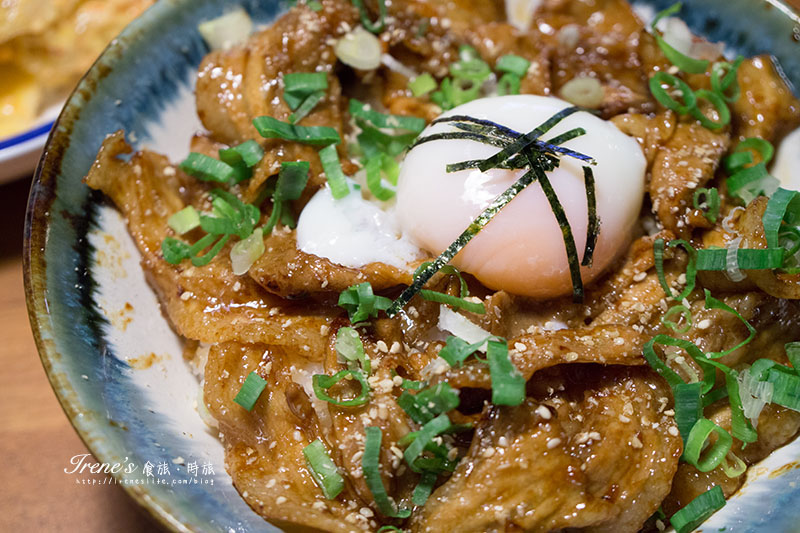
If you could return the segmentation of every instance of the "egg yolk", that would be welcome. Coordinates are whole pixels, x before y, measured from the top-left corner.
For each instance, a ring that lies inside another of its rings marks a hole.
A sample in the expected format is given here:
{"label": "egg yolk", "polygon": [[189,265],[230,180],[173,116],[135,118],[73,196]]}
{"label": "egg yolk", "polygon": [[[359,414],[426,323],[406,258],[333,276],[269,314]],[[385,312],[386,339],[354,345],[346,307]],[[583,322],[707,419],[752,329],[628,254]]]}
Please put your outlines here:
{"label": "egg yolk", "polygon": [[[447,173],[446,165],[463,161],[489,158],[500,148],[471,140],[447,139],[424,143],[412,149],[402,163],[397,193],[397,213],[402,232],[427,251],[437,255],[444,251],[494,199],[521,177],[525,170],[491,169],[485,172],[473,169]],[[557,297],[571,293],[572,287],[567,256],[561,229],[539,183],[534,182],[507,204],[450,262],[458,268],[473,275],[489,288],[540,299]],[[600,229],[591,267],[581,267],[582,282],[590,283],[626,248],[638,219],[644,192],[645,158],[637,142],[619,131],[613,124],[586,112],[577,112],[564,119],[541,138],[545,141],[575,128],[583,128],[586,133],[561,145],[595,158],[597,164],[593,168]],[[489,120],[526,134],[571,104],[557,98],[529,95],[513,95],[479,99],[455,108],[441,116],[462,115]],[[583,256],[588,224],[588,206],[582,166],[586,163],[561,155],[559,167],[547,173],[571,226],[580,260]],[[455,130],[444,122],[427,128],[421,136]]]}

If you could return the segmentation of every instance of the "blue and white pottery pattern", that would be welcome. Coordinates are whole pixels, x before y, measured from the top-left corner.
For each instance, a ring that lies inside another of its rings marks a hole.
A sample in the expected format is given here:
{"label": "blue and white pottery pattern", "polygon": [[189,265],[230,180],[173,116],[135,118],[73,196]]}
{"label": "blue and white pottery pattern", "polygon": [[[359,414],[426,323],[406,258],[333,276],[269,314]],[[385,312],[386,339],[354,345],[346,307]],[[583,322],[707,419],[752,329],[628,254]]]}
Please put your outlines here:
{"label": "blue and white pottery pattern", "polygon": [[[160,522],[174,531],[215,531],[224,532],[279,531],[262,520],[241,500],[224,468],[222,445],[198,412],[200,385],[183,358],[181,343],[164,318],[139,266],[139,256],[120,215],[82,182],[105,135],[123,128],[133,146],[153,148],[179,161],[187,154],[190,135],[202,129],[194,111],[192,84],[193,75],[207,49],[196,28],[198,24],[241,4],[258,24],[269,24],[286,6],[274,0],[162,0],[132,24],[114,41],[71,96],[52,132],[31,190],[26,223],[25,281],[30,318],[44,367],[68,417],[100,462],[138,464],[136,472],[115,474],[119,483]],[[800,18],[777,0],[690,0],[681,15],[692,29],[714,41],[726,41],[730,48],[747,55],[768,52],[776,56],[790,81],[800,85]],[[800,504],[800,439],[773,454],[751,470],[746,486],[701,528],[705,531],[796,531]],[[142,469],[146,463],[166,462],[170,470],[167,484],[136,484],[146,477]],[[656,11],[670,5],[673,0],[656,0],[636,3]],[[188,467],[193,463],[214,468],[199,474]]]}

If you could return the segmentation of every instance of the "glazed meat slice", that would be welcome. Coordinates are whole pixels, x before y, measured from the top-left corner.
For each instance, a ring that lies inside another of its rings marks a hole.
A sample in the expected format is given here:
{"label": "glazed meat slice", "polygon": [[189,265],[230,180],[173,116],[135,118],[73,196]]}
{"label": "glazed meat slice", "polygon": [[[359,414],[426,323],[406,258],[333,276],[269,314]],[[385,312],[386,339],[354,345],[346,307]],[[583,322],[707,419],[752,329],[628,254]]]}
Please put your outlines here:
{"label": "glazed meat slice", "polygon": [[267,291],[285,298],[295,299],[318,293],[339,293],[351,286],[368,281],[374,290],[380,290],[403,284],[410,284],[413,270],[403,271],[395,267],[381,263],[371,263],[357,269],[336,264],[325,258],[303,252],[297,249],[295,232],[277,230],[265,239],[266,253],[261,256],[250,269],[250,277]]}
{"label": "glazed meat slice", "polygon": [[209,343],[238,339],[245,341],[284,344],[290,341],[285,329],[289,323],[300,332],[309,331],[317,332],[330,321],[330,312],[320,307],[311,312],[265,292],[250,277],[233,275],[229,257],[230,245],[221,251],[206,267],[194,267],[187,261],[179,265],[168,264],[163,258],[161,244],[164,238],[171,235],[167,222],[170,216],[187,205],[202,209],[207,198],[205,187],[170,164],[165,157],[151,152],[136,152],[126,163],[119,156],[132,152],[119,131],[106,139],[86,180],[87,185],[104,193],[111,199],[126,219],[130,233],[142,256],[142,266],[158,296],[164,311],[179,334],[191,339]]}
{"label": "glazed meat slice", "polygon": [[[642,57],[642,48],[650,45],[651,39],[627,2],[623,0],[577,1],[548,0],[544,2],[535,15],[536,22],[540,27],[549,28],[550,40],[553,47],[551,62],[552,90],[556,96],[565,84],[576,77],[594,77],[603,85],[604,95],[600,108],[605,118],[632,110],[653,111],[653,103],[647,86],[649,67]],[[652,47],[646,53],[654,54]]]}
{"label": "glazed meat slice", "polygon": [[417,532],[555,531],[565,528],[581,528],[591,531],[635,532],[658,507],[669,490],[681,451],[681,442],[673,419],[665,411],[671,395],[665,384],[648,369],[600,369],[592,365],[584,372],[569,373],[569,379],[541,381],[540,386],[560,389],[541,402],[530,399],[518,407],[490,407],[486,420],[479,425],[467,456],[450,479],[436,490],[420,513],[412,519],[411,530]]}
{"label": "glazed meat slice", "polygon": [[287,122],[292,111],[283,99],[283,75],[295,72],[326,72],[329,86],[325,96],[301,122],[302,126],[325,126],[335,128],[342,139],[344,135],[344,111],[347,103],[342,97],[338,77],[332,73],[337,60],[333,52],[332,40],[342,35],[359,20],[357,12],[350,2],[342,0],[325,0],[319,13],[305,7],[294,7],[271,26],[252,37],[244,44],[227,51],[215,51],[207,56],[199,68],[196,92],[197,114],[215,140],[228,144],[236,144],[252,138],[261,142],[266,152],[248,185],[244,200],[251,201],[256,198],[261,187],[268,178],[278,172],[282,161],[310,161],[311,171],[305,199],[325,182],[316,148],[298,143],[262,139],[251,123],[258,116],[269,116]]}
{"label": "glazed meat slice", "polygon": [[649,193],[653,206],[653,210],[662,226],[680,237],[689,236],[690,226],[688,217],[694,211],[693,196],[696,190],[702,187],[713,178],[722,157],[727,151],[730,141],[727,133],[716,133],[697,124],[678,124],[674,133],[664,144],[655,156],[652,164]]}
{"label": "glazed meat slice", "polygon": [[[541,370],[562,364],[579,363],[598,363],[606,365],[621,365],[636,366],[645,364],[642,354],[642,346],[648,338],[630,327],[609,325],[602,326],[539,332],[515,337],[509,341],[509,355],[515,366],[527,380]],[[437,378],[447,382],[453,387],[491,388],[491,377],[487,366],[483,364],[468,364],[464,366],[449,370]]]}
{"label": "glazed meat slice", "polygon": [[800,124],[800,103],[794,96],[784,80],[777,72],[769,56],[757,56],[743,62],[738,71],[738,81],[741,91],[741,97],[731,106],[732,118],[736,133],[740,139],[751,137],[760,137],[774,143],[780,140],[782,136]]}
{"label": "glazed meat slice", "polygon": [[[256,512],[280,527],[299,527],[340,533],[375,529],[376,524],[357,511],[366,504],[356,498],[348,482],[338,500],[327,500],[312,478],[302,452],[304,447],[320,437],[336,463],[340,456],[335,441],[328,440],[323,432],[323,423],[315,410],[326,408],[315,403],[308,409],[302,409],[302,398],[309,399],[311,374],[322,372],[322,360],[307,357],[308,353],[296,347],[281,347],[257,344],[224,343],[211,348],[205,373],[204,398],[207,408],[218,421],[225,447],[226,467],[237,489]],[[250,371],[255,371],[269,383],[252,410],[248,412],[233,401]],[[301,419],[295,412],[305,414]]]}

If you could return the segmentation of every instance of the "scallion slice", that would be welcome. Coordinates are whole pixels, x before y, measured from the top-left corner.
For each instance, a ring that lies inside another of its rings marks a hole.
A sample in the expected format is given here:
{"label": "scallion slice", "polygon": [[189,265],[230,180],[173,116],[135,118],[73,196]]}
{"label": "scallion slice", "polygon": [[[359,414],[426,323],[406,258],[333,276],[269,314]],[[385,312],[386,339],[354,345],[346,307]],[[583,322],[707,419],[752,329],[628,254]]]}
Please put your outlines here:
{"label": "scallion slice", "polygon": [[[714,469],[724,460],[732,445],[732,438],[729,433],[708,419],[700,418],[693,426],[686,441],[683,457],[686,461],[694,466],[701,472],[708,472]],[[717,436],[717,441],[704,451],[707,440],[713,431]]]}
{"label": "scallion slice", "polygon": [[703,89],[694,92],[696,101],[705,100],[712,104],[717,111],[719,118],[718,122],[713,120],[703,113],[697,105],[689,109],[689,113],[700,122],[702,126],[708,129],[715,130],[720,129],[729,124],[731,119],[730,111],[726,102],[723,98],[715,92]]}
{"label": "scallion slice", "polygon": [[335,146],[332,144],[322,148],[319,152],[320,160],[333,197],[336,199],[341,199],[348,195],[350,191],[346,178],[342,170],[337,151]]}
{"label": "scallion slice", "polygon": [[720,203],[720,199],[718,191],[716,188],[698,188],[693,195],[693,202],[694,208],[700,211],[707,220],[713,224],[715,224],[719,215]]}
{"label": "scallion slice", "polygon": [[509,358],[507,342],[503,339],[490,339],[487,344],[487,354],[492,384],[492,403],[496,405],[505,405],[514,406],[519,405],[525,400],[525,379]]}
{"label": "scallion slice", "polygon": [[420,481],[412,493],[412,503],[417,506],[421,506],[425,504],[431,493],[438,477],[435,472],[427,471],[422,473]]}
{"label": "scallion slice", "polygon": [[416,472],[420,472],[422,470],[414,464],[417,459],[423,452],[428,444],[433,438],[446,431],[451,425],[449,418],[446,414],[442,414],[423,425],[421,429],[417,432],[416,438],[409,445],[404,452],[404,457],[407,464]]}
{"label": "scallion slice", "polygon": [[362,458],[362,470],[365,481],[372,494],[379,511],[387,517],[406,518],[412,513],[409,509],[399,508],[387,492],[380,474],[380,456],[382,437],[382,431],[380,427],[370,426],[365,429],[365,443]]}
{"label": "scallion slice", "polygon": [[296,124],[308,115],[325,95],[325,91],[317,91],[307,96],[303,101],[296,111],[289,116],[289,122],[292,124]]}
{"label": "scallion slice", "polygon": [[525,76],[530,68],[531,62],[520,56],[512,54],[508,54],[500,57],[495,65],[495,69],[500,72],[509,73],[521,78]]}
{"label": "scallion slice", "polygon": [[392,302],[387,298],[374,294],[370,282],[365,282],[350,287],[341,293],[338,300],[338,305],[348,311],[349,317],[352,324],[356,324],[377,316],[379,311],[388,309]]}
{"label": "scallion slice", "polygon": [[190,205],[175,213],[168,219],[167,223],[169,227],[179,235],[182,235],[200,226],[200,218],[198,213],[194,207]]}
{"label": "scallion slice", "polygon": [[437,416],[448,412],[458,407],[460,401],[458,392],[451,388],[448,383],[442,382],[431,387],[420,391],[416,394],[411,394],[405,391],[399,396],[397,401],[403,410],[408,414],[411,419],[420,424],[424,424],[432,420]]}
{"label": "scallion slice", "polygon": [[[347,369],[339,372],[331,376],[320,374],[313,375],[312,380],[312,385],[317,398],[335,405],[345,407],[359,406],[367,403],[369,398],[370,388],[366,378],[360,370],[353,370]],[[336,399],[329,395],[326,391],[344,379],[350,376],[359,383],[361,390],[357,396],[349,399]]]}
{"label": "scallion slice", "polygon": [[658,13],[651,23],[651,28],[656,41],[662,52],[670,62],[684,72],[696,74],[705,72],[709,65],[709,61],[692,58],[680,52],[666,42],[657,31],[656,26],[661,19],[679,13],[682,7],[682,3],[678,2]]}
{"label": "scallion slice", "polygon": [[437,83],[431,74],[427,73],[423,73],[409,82],[408,87],[414,97],[421,97],[437,89]]}
{"label": "scallion slice", "polygon": [[462,309],[475,314],[485,314],[486,312],[485,305],[481,302],[474,302],[448,294],[425,289],[421,289],[419,293],[422,298],[429,301],[446,304],[458,309]]}
{"label": "scallion slice", "polygon": [[354,328],[348,327],[342,327],[337,331],[335,343],[335,350],[346,361],[359,363],[364,372],[368,377],[371,372],[371,363],[365,352],[363,344],[358,333]]}
{"label": "scallion slice", "polygon": [[232,166],[242,164],[248,167],[252,167],[258,164],[264,156],[264,152],[259,143],[254,140],[249,140],[242,143],[219,151],[220,160]]}
{"label": "scallion slice", "polygon": [[505,73],[499,80],[497,86],[497,93],[501,96],[519,94],[521,87],[521,78],[511,73]]}
{"label": "scallion slice", "polygon": [[254,371],[251,371],[246,378],[241,388],[235,397],[234,401],[248,411],[252,410],[256,402],[266,387],[267,382]]}
{"label": "scallion slice", "polygon": [[385,29],[386,7],[385,0],[378,0],[376,1],[379,11],[379,17],[373,22],[370,18],[369,12],[365,6],[363,0],[352,0],[353,4],[358,8],[361,22],[366,29],[373,33],[379,33]]}
{"label": "scallion slice", "polygon": [[388,157],[386,154],[380,153],[375,156],[368,158],[365,165],[366,177],[367,186],[372,194],[380,201],[388,201],[395,195],[395,191],[382,185],[382,175],[383,159]]}
{"label": "scallion slice", "polygon": [[781,371],[774,369],[770,369],[767,374],[767,381],[773,384],[773,390],[772,403],[780,405],[796,411],[800,411],[800,376]]}
{"label": "scallion slice", "polygon": [[325,146],[339,143],[341,140],[337,131],[333,128],[325,126],[300,126],[281,121],[269,116],[262,116],[254,119],[253,124],[256,129],[264,138],[271,139],[279,139],[315,145],[321,145]]}
{"label": "scallion slice", "polygon": [[740,313],[723,302],[711,296],[709,289],[704,289],[705,295],[705,307],[708,309],[718,309],[732,314],[738,318],[746,327],[749,333],[748,337],[737,345],[730,349],[719,352],[710,352],[705,355],[711,359],[717,359],[725,356],[750,343],[755,338],[756,330],[748,321],[744,319]]}
{"label": "scallion slice", "polygon": [[732,103],[737,101],[740,96],[740,89],[737,78],[737,71],[741,64],[744,60],[744,56],[738,56],[733,64],[723,61],[715,63],[712,67],[710,76],[712,91],[718,94],[728,102]]}
{"label": "scallion slice", "polygon": [[760,195],[770,196],[779,188],[780,182],[767,171],[765,163],[762,161],[752,166],[740,169],[726,180],[726,183],[730,194],[741,199],[746,203],[750,202],[755,198]]}
{"label": "scallion slice", "polygon": [[[743,270],[760,270],[780,268],[783,264],[785,248],[775,248],[773,249],[737,249],[737,259],[739,268]],[[728,250],[725,248],[710,248],[697,250],[696,267],[697,271],[727,271],[727,256]]]}
{"label": "scallion slice", "polygon": [[[678,304],[670,308],[661,318],[661,323],[665,326],[679,334],[687,333],[692,325],[692,319],[691,310],[682,304]],[[680,326],[675,322],[668,319],[675,314],[680,314],[683,318],[684,322],[684,326]]]}
{"label": "scallion slice", "polygon": [[234,176],[234,168],[228,164],[203,154],[191,152],[183,162],[178,166],[186,173],[202,181],[209,181],[223,183],[229,183]]}
{"label": "scallion slice", "polygon": [[678,511],[670,518],[670,522],[675,529],[676,533],[689,533],[695,529],[706,520],[715,512],[723,507],[726,503],[723,492],[721,487],[717,485],[703,494],[701,494],[684,507]]}
{"label": "scallion slice", "polygon": [[419,117],[386,114],[373,110],[367,105],[355,99],[350,99],[349,106],[349,111],[352,116],[368,123],[374,127],[397,130],[403,130],[415,133],[421,132],[425,127],[426,123],[424,119]]}
{"label": "scallion slice", "polygon": [[[672,110],[681,115],[685,115],[695,108],[697,103],[697,99],[694,92],[688,84],[679,78],[665,72],[661,71],[655,74],[650,78],[649,85],[652,94],[659,103],[668,109]],[[675,89],[680,93],[683,103],[673,98],[661,85],[666,85]]]}
{"label": "scallion slice", "polygon": [[312,477],[322,491],[325,498],[330,500],[336,498],[342,491],[344,487],[344,479],[340,473],[336,465],[331,458],[322,441],[318,438],[303,449],[303,454],[306,460],[309,471]]}
{"label": "scallion slice", "polygon": [[800,376],[800,341],[796,341],[785,344],[785,349],[787,357],[793,368],[796,373]]}
{"label": "scallion slice", "polygon": [[765,211],[762,218],[764,230],[764,234],[768,248],[779,248],[779,232],[788,207],[798,194],[796,191],[779,188],[769,199]]}
{"label": "scallion slice", "polygon": [[301,105],[310,95],[320,92],[324,93],[328,88],[328,82],[326,72],[315,72],[309,73],[301,72],[285,74],[283,78],[284,84],[284,99],[291,110],[296,111]]}
{"label": "scallion slice", "polygon": [[664,240],[660,238],[654,241],[654,260],[658,279],[667,297],[677,301],[681,301],[689,295],[694,289],[696,281],[697,263],[697,250],[687,241],[680,239],[670,241],[666,246],[673,247],[682,246],[689,256],[686,273],[686,284],[683,291],[676,297],[668,285],[665,277],[663,264],[664,244]]}
{"label": "scallion slice", "polygon": [[455,336],[450,336],[446,341],[446,345],[441,349],[438,355],[448,363],[453,368],[461,366],[466,359],[486,343],[486,339],[470,345],[467,341]]}
{"label": "scallion slice", "polygon": [[702,382],[694,382],[692,383],[680,383],[674,386],[673,391],[675,406],[675,414],[674,418],[685,446],[687,440],[693,427],[694,427],[697,421],[703,417]]}

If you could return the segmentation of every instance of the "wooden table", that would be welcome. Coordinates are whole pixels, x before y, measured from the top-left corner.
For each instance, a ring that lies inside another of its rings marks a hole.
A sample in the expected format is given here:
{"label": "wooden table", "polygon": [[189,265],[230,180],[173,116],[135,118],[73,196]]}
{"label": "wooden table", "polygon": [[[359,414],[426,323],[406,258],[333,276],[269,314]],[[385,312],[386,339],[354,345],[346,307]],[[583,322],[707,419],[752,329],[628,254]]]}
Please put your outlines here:
{"label": "wooden table", "polygon": [[0,531],[83,532],[88,533],[113,531],[118,533],[160,531],[143,511],[131,501],[120,487],[113,485],[78,485],[74,477],[64,471],[73,455],[87,453],[86,448],[62,411],[42,368],[33,340],[27,315],[22,278],[22,244],[23,222],[30,180],[23,180],[0,186],[0,328],[0,429],[3,433],[0,444]]}

